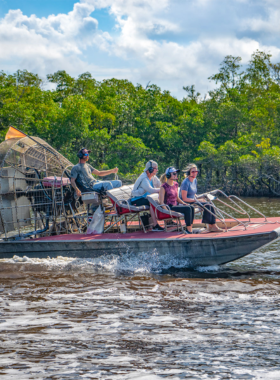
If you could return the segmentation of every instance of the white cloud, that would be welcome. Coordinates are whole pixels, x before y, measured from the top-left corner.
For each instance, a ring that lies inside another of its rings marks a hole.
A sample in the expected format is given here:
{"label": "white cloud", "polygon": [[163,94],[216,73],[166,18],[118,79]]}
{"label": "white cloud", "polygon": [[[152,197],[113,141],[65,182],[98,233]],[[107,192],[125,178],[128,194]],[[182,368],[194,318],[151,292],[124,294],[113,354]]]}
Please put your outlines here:
{"label": "white cloud", "polygon": [[[235,7],[225,6],[224,0],[205,0],[185,2],[178,1],[162,2],[151,0],[141,0],[141,8],[138,1],[124,0],[106,0],[102,3],[98,0],[84,0],[96,5],[110,7],[110,11],[115,17],[120,30],[120,35],[113,40],[109,50],[118,56],[136,60],[142,63],[142,68],[137,71],[137,79],[141,82],[151,81],[165,86],[176,94],[182,96],[182,85],[195,84],[200,91],[204,93],[213,86],[207,81],[208,77],[218,71],[219,64],[226,55],[242,56],[244,63],[248,62],[252,53],[258,49],[269,51],[280,59],[280,50],[277,46],[263,44],[259,41],[246,36],[236,37],[235,31],[242,31],[242,25],[239,18],[240,11],[246,2],[249,7],[251,2],[244,0],[235,1]],[[223,33],[216,34],[217,25],[213,25],[213,34],[204,32],[210,29],[208,24],[192,41],[176,40],[176,36],[190,33],[190,26],[185,24],[185,20],[203,20],[206,15],[212,20],[216,18],[218,13],[218,17],[225,15],[223,22],[228,25]],[[158,30],[158,36],[151,37],[151,31],[158,25],[164,26]],[[244,12],[245,16],[251,10],[247,8]],[[175,19],[176,14],[177,24],[171,21]],[[166,32],[170,33],[166,37]],[[158,38],[163,35],[162,39]]]}
{"label": "white cloud", "polygon": [[[72,75],[77,75],[88,70],[98,79],[113,77],[124,78],[145,84],[150,81],[172,91],[174,95],[182,97],[182,85],[195,84],[198,90],[204,93],[212,87],[206,79],[218,71],[219,64],[226,55],[241,56],[246,64],[256,49],[270,51],[276,60],[280,58],[280,43],[274,39],[275,34],[280,32],[279,22],[280,8],[278,0],[257,0],[253,2],[249,0],[233,0],[229,3],[222,0],[94,0],[79,0],[68,14],[51,15],[40,18],[35,15],[27,17],[19,10],[11,10],[0,22],[0,37],[1,65],[4,70],[26,69],[37,72],[42,75],[64,69]],[[95,10],[106,8],[115,22],[115,30],[100,30]],[[266,37],[262,38],[264,32]]]}
{"label": "white cloud", "polygon": [[242,24],[244,29],[248,29],[257,32],[266,33],[270,34],[275,37],[279,38],[280,32],[280,2],[277,2],[277,6],[273,0],[267,0],[267,5],[266,14],[255,18],[245,19]]}
{"label": "white cloud", "polygon": [[[27,17],[19,10],[10,10],[6,16],[0,21],[0,40],[1,62],[4,69],[8,66],[13,69],[24,68],[37,70],[43,74],[58,69],[69,69],[74,66],[88,66],[88,64],[82,61],[82,56],[83,50],[97,41],[101,44],[106,43],[106,33],[98,32],[98,21],[89,15],[94,11],[94,5],[76,3],[72,11],[67,14],[50,15],[46,17],[39,18],[34,15]],[[27,67],[22,67],[24,63]]]}

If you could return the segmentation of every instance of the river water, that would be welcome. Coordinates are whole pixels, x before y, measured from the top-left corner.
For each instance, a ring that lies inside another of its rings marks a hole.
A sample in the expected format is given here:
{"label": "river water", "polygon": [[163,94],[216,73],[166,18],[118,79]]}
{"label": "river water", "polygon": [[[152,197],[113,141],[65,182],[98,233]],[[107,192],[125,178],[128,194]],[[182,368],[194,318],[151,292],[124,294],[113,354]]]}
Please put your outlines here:
{"label": "river water", "polygon": [[[192,270],[180,266],[169,268],[161,266],[155,254],[149,256],[144,253],[137,259],[125,254],[121,257],[103,257],[93,260],[76,260],[64,258],[37,260],[17,258],[6,260],[6,270],[1,272],[0,299],[0,341],[0,379],[137,379],[141,380],[186,379],[280,379],[280,242],[276,241],[268,247],[259,250],[241,260],[219,267],[202,267]],[[270,217],[280,215],[280,199],[247,199]]]}

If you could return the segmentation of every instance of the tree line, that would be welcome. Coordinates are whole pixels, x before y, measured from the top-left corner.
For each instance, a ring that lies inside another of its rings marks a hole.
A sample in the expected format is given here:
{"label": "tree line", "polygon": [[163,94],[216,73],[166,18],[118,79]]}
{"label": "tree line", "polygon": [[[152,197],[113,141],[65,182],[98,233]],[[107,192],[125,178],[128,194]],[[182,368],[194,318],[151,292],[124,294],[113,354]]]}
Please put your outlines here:
{"label": "tree line", "polygon": [[[270,54],[260,51],[255,51],[246,67],[241,65],[241,57],[226,56],[220,66],[219,72],[207,79],[216,83],[216,88],[202,98],[193,85],[182,87],[187,94],[181,101],[152,83],[144,87],[140,84],[134,85],[127,80],[109,79],[97,82],[88,71],[74,78],[62,70],[48,75],[45,81],[36,74],[24,70],[11,74],[0,72],[0,136],[3,141],[9,125],[13,125],[27,134],[43,138],[73,163],[77,162],[76,152],[84,146],[92,150],[90,163],[99,170],[118,166],[121,179],[132,182],[143,169],[148,159],[157,160],[161,173],[167,167],[173,165],[181,169],[190,162],[196,163],[200,170],[199,181],[201,191],[220,188],[227,192],[242,195],[280,195],[280,178],[279,174],[280,154],[280,63],[273,64]],[[50,90],[51,83],[56,89]]]}

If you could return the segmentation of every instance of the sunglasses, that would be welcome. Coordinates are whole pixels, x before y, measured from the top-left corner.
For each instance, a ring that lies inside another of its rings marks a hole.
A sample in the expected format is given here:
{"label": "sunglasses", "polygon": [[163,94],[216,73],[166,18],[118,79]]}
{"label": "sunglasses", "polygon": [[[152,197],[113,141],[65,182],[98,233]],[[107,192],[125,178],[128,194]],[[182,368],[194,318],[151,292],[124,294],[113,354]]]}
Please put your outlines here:
{"label": "sunglasses", "polygon": [[90,155],[88,153],[84,153],[84,156],[87,157]]}
{"label": "sunglasses", "polygon": [[198,170],[196,171],[191,171],[191,173],[198,173],[200,171]]}

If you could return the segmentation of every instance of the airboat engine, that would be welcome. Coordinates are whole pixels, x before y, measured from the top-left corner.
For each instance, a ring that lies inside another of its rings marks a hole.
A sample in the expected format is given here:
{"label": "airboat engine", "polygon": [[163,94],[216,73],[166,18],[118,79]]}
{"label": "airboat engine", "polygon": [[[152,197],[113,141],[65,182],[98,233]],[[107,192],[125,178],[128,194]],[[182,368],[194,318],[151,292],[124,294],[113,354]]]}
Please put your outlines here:
{"label": "airboat engine", "polygon": [[9,137],[9,131],[5,141],[0,144],[0,239],[14,238],[40,235],[43,232],[55,227],[56,224],[62,220],[62,216],[65,215],[65,198],[70,197],[71,188],[70,184],[69,175],[72,165],[68,160],[43,140],[37,137],[29,137],[21,133],[17,136]]}

